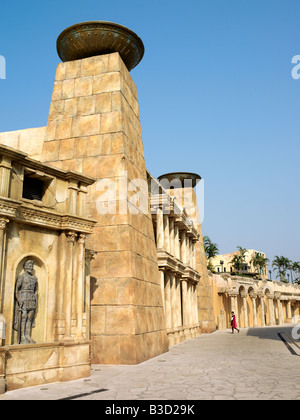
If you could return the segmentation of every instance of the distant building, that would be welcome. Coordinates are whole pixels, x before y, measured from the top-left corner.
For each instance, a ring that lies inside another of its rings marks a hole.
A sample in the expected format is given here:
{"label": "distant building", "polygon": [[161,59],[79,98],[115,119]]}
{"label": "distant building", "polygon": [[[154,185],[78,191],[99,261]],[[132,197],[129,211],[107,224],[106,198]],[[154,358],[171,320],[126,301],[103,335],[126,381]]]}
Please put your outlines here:
{"label": "distant building", "polygon": [[[265,252],[257,251],[252,249],[248,249],[245,255],[245,260],[238,274],[249,275],[253,277],[258,276],[264,280],[268,280],[268,272],[267,268],[263,269],[259,269],[253,265],[253,259],[256,255],[260,255],[266,258]],[[232,261],[234,257],[240,255],[240,251],[236,251],[226,254],[218,255],[210,259],[210,262],[214,268],[215,273],[223,273],[236,274],[237,272],[233,266]]]}

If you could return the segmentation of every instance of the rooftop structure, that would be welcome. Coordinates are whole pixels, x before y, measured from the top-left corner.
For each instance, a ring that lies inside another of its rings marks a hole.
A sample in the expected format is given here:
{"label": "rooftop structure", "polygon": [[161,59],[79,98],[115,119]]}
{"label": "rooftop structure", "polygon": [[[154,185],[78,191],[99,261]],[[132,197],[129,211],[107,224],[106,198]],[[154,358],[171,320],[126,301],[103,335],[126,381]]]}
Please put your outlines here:
{"label": "rooftop structure", "polygon": [[60,58],[64,62],[76,60],[118,52],[129,71],[136,67],[143,58],[145,49],[142,40],[131,30],[121,25],[111,22],[95,21],[85,22],[73,25],[63,31],[59,36],[57,40],[57,51]]}

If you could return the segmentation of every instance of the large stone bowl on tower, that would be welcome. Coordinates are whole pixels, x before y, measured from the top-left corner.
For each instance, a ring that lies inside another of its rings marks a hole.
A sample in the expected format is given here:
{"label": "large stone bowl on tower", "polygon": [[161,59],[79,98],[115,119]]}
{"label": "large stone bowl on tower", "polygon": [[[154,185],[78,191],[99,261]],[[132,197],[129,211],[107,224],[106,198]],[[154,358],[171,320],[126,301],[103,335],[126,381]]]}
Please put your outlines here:
{"label": "large stone bowl on tower", "polygon": [[169,182],[171,184],[173,188],[183,188],[188,186],[189,187],[195,188],[198,183],[201,179],[201,178],[198,174],[186,172],[173,172],[175,173],[170,173],[159,176],[158,179],[164,188],[165,187],[169,185]]}
{"label": "large stone bowl on tower", "polygon": [[100,21],[92,21],[75,24],[64,30],[59,36],[57,40],[57,51],[59,56],[63,62],[77,60],[100,55],[118,52],[129,71],[136,67],[142,59],[145,51],[143,42],[133,31],[121,25],[115,23]]}

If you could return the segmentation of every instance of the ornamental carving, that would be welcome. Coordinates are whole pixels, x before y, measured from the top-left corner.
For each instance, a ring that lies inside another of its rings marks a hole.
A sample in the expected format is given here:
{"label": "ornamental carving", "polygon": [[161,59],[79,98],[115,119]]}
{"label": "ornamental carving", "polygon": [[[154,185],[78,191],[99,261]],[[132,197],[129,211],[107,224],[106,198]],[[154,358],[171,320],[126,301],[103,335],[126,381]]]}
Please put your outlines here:
{"label": "ornamental carving", "polygon": [[87,235],[81,234],[79,234],[78,242],[79,244],[83,244],[84,245],[86,241],[87,237]]}
{"label": "ornamental carving", "polygon": [[9,223],[9,219],[0,218],[0,230],[4,230],[5,229],[7,224]]}
{"label": "ornamental carving", "polygon": [[34,262],[31,260],[27,260],[24,265],[24,273],[18,276],[15,289],[15,307],[14,328],[18,334],[18,344],[34,344],[35,342],[31,337],[31,333],[32,329],[35,325],[35,318],[38,301],[38,280],[34,273]]}
{"label": "ornamental carving", "polygon": [[25,222],[32,224],[36,224],[51,228],[58,229],[66,230],[70,229],[78,231],[82,231],[86,233],[91,233],[94,225],[95,221],[82,220],[82,219],[75,217],[57,214],[50,213],[44,210],[27,208],[22,207],[18,211],[18,218]]}
{"label": "ornamental carving", "polygon": [[78,235],[74,232],[67,232],[66,234],[67,242],[69,242],[74,243],[77,236]]}

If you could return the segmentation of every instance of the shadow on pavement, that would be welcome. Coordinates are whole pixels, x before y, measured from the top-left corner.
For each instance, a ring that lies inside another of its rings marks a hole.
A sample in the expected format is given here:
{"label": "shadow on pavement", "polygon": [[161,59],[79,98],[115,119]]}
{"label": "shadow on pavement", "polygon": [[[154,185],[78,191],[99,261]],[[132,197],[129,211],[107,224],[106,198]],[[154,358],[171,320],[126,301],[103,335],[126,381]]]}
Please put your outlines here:
{"label": "shadow on pavement", "polygon": [[[270,327],[265,327],[249,328],[247,332],[247,336],[252,336],[257,337],[260,339],[275,340],[277,341],[281,339],[279,335],[279,334],[284,333],[290,336],[294,336],[295,338],[295,332],[299,331],[300,327],[299,324],[289,324],[287,325],[278,326]],[[298,335],[295,341],[297,341],[300,343]]]}

